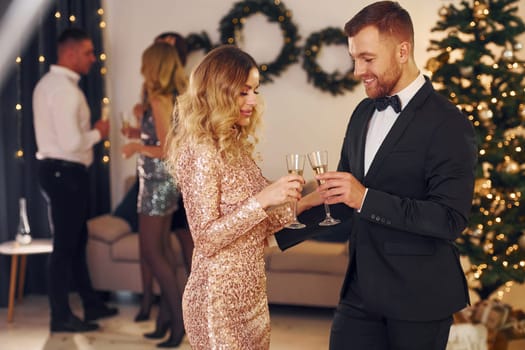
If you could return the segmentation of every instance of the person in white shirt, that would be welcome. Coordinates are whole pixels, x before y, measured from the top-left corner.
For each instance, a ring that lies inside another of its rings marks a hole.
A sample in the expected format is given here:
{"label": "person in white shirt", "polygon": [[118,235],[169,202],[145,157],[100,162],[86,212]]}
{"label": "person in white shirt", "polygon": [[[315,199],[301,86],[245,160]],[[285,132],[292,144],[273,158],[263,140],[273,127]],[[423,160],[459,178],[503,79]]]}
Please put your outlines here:
{"label": "person in white shirt", "polygon": [[[55,332],[81,332],[97,330],[100,326],[92,321],[100,318],[115,315],[119,310],[106,306],[99,298],[92,286],[86,260],[87,228],[89,197],[89,182],[88,169],[93,161],[93,146],[109,135],[109,122],[105,120],[98,120],[91,129],[91,113],[84,94],[78,85],[81,75],[87,74],[95,61],[93,42],[83,30],[69,27],[58,37],[58,61],[38,82],[33,93],[34,126],[37,145],[36,157],[39,161],[38,175],[40,185],[50,208],[50,220],[53,236],[53,251],[50,257],[48,273],[48,291],[51,313],[50,331]],[[69,304],[68,294],[72,282],[78,291],[84,308],[84,321],[74,315]]]}

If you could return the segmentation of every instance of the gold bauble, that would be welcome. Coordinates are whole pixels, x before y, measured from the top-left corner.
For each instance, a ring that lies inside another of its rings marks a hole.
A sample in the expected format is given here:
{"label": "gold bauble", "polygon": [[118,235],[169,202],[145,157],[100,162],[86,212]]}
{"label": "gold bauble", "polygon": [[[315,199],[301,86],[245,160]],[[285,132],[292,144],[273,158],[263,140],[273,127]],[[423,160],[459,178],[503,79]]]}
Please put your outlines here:
{"label": "gold bauble", "polygon": [[489,194],[491,190],[492,185],[491,184],[491,180],[486,178],[479,178],[475,180],[475,184],[474,189],[475,193],[477,193],[481,196],[485,196]]}
{"label": "gold bauble", "polygon": [[489,13],[489,10],[488,5],[482,2],[478,1],[476,1],[474,5],[473,11],[473,15],[475,19],[482,19],[487,17]]}
{"label": "gold bauble", "polygon": [[446,6],[442,6],[439,10],[439,12],[438,12],[440,16],[445,17],[449,14],[449,11],[447,7]]}
{"label": "gold bauble", "polygon": [[506,160],[497,166],[497,170],[500,171],[510,174],[516,174],[520,171],[520,167],[518,163],[511,159]]}
{"label": "gold bauble", "polygon": [[505,49],[502,54],[504,60],[509,61],[513,60],[514,58],[514,51],[511,49]]}
{"label": "gold bauble", "polygon": [[493,118],[493,111],[488,108],[484,108],[480,110],[478,114],[479,115],[479,119],[483,121],[487,121]]}
{"label": "gold bauble", "polygon": [[473,73],[473,69],[474,70],[472,66],[462,66],[464,67],[460,67],[460,72],[463,77],[471,77]]}
{"label": "gold bauble", "polygon": [[522,234],[518,239],[518,243],[519,247],[523,250],[525,250],[525,234]]}
{"label": "gold bauble", "polygon": [[440,61],[438,59],[434,58],[430,58],[427,62],[426,67],[430,72],[436,72],[442,65]]}
{"label": "gold bauble", "polygon": [[525,104],[521,103],[520,104],[518,110],[518,111],[520,115],[522,120],[525,121]]}

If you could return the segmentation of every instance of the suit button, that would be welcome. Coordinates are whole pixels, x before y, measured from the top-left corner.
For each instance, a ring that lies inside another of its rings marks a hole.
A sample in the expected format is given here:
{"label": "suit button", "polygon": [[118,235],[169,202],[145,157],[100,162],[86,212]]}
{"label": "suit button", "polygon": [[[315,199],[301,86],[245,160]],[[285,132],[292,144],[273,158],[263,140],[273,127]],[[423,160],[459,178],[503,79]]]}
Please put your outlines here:
{"label": "suit button", "polygon": [[383,218],[381,219],[381,223],[385,223],[386,220]]}
{"label": "suit button", "polygon": [[375,214],[371,214],[371,219],[375,219],[376,215],[375,217]]}
{"label": "suit button", "polygon": [[378,223],[381,219],[379,216],[376,216],[376,220]]}

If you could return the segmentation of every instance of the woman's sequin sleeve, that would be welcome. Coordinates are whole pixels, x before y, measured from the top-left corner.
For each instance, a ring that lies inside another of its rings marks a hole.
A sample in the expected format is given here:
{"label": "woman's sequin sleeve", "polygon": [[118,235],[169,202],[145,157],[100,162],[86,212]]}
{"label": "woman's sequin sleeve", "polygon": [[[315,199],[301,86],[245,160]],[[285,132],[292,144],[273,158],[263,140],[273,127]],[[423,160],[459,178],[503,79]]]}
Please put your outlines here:
{"label": "woman's sequin sleeve", "polygon": [[177,177],[180,181],[187,216],[195,246],[200,251],[207,256],[211,256],[243,235],[256,225],[268,217],[266,213],[257,201],[251,196],[235,205],[234,209],[226,213],[221,213],[221,184],[224,176],[228,176],[223,170],[220,156],[214,148],[209,146],[198,145],[194,147],[188,147],[185,152],[180,158],[177,166],[179,173]]}
{"label": "woman's sequin sleeve", "polygon": [[288,203],[268,209],[266,211],[268,215],[268,232],[272,234],[282,229],[286,225],[293,221],[293,214],[292,203],[288,201]]}

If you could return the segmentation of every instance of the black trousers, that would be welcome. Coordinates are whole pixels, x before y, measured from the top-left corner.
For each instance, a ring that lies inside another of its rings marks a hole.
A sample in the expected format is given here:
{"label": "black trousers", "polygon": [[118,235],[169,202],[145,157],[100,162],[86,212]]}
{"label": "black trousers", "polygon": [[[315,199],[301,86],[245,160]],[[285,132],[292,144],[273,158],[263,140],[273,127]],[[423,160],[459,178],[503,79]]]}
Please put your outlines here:
{"label": "black trousers", "polygon": [[88,270],[86,258],[87,232],[86,220],[88,216],[89,194],[89,180],[87,168],[81,164],[59,160],[41,160],[39,164],[39,177],[40,185],[48,202],[50,213],[49,217],[53,235],[53,251],[50,256],[48,270],[48,290],[52,321],[64,321],[72,314],[68,299],[69,290],[73,286],[79,292],[84,308],[98,304],[98,297],[92,286]]}
{"label": "black trousers", "polygon": [[452,316],[442,320],[420,322],[391,319],[377,313],[367,310],[360,296],[357,280],[353,278],[347,292],[340,302],[336,310],[330,334],[330,350],[445,350],[452,321]]}

